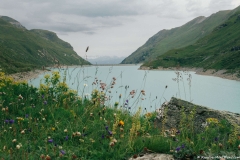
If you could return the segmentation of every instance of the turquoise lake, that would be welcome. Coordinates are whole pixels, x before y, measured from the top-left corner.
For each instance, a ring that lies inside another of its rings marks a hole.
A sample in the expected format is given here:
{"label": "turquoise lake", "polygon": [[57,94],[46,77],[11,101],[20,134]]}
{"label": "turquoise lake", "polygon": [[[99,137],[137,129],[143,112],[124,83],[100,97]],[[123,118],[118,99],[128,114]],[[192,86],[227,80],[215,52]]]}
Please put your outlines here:
{"label": "turquoise lake", "polygon": [[[137,110],[140,107],[149,112],[153,111],[161,106],[165,101],[169,101],[173,96],[188,101],[190,101],[195,104],[205,106],[213,109],[229,111],[237,113],[240,113],[240,81],[229,80],[211,76],[198,75],[193,72],[184,72],[180,71],[178,77],[176,71],[152,71],[138,70],[139,66],[137,65],[133,65],[131,66],[100,66],[78,67],[72,67],[65,69],[54,69],[52,70],[58,70],[63,76],[66,72],[66,76],[68,85],[71,89],[77,90],[79,95],[90,98],[91,92],[94,89],[100,89],[100,85],[92,85],[96,77],[100,83],[100,81],[107,84],[110,88],[106,90],[103,90],[110,99],[105,104],[110,106],[119,101],[119,106],[126,107],[130,107],[133,112]],[[49,74],[52,72],[46,72],[38,77],[29,81],[29,84],[38,87],[45,74]],[[114,76],[116,79],[116,83],[112,89],[109,84]],[[137,91],[133,99],[129,94],[133,90]],[[145,96],[141,94],[141,90],[145,90]],[[129,105],[125,105],[127,99]],[[118,97],[121,93],[121,98]]]}

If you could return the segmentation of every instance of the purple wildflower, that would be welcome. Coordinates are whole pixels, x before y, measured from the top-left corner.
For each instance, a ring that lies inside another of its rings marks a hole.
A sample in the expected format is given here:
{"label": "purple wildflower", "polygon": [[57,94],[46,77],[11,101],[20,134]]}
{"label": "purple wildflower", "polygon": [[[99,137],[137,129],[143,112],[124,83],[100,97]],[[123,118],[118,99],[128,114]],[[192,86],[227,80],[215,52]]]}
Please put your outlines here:
{"label": "purple wildflower", "polygon": [[112,131],[108,131],[109,134],[112,135]]}
{"label": "purple wildflower", "polygon": [[47,101],[44,101],[44,104],[47,105]]}
{"label": "purple wildflower", "polygon": [[68,138],[68,134],[65,138],[65,140],[68,140],[69,136]]}
{"label": "purple wildflower", "polygon": [[178,153],[180,151],[181,147],[177,147],[176,150]]}
{"label": "purple wildflower", "polygon": [[14,120],[12,119],[8,121],[10,122],[8,123],[13,124],[14,122]]}
{"label": "purple wildflower", "polygon": [[49,139],[48,142],[51,143],[53,142],[53,139]]}
{"label": "purple wildflower", "polygon": [[42,99],[44,99],[44,95],[42,95]]}
{"label": "purple wildflower", "polygon": [[105,136],[104,135],[103,133],[101,137],[103,140]]}
{"label": "purple wildflower", "polygon": [[63,154],[63,155],[67,153],[63,150],[60,150],[61,154]]}
{"label": "purple wildflower", "polygon": [[185,144],[182,144],[181,148],[184,149],[185,148]]}
{"label": "purple wildflower", "polygon": [[215,141],[218,141],[218,137],[215,137]]}
{"label": "purple wildflower", "polygon": [[5,123],[8,124],[9,122],[9,120],[5,120]]}
{"label": "purple wildflower", "polygon": [[30,116],[27,114],[26,113],[25,118],[28,118]]}
{"label": "purple wildflower", "polygon": [[105,126],[105,129],[108,130],[108,126]]}

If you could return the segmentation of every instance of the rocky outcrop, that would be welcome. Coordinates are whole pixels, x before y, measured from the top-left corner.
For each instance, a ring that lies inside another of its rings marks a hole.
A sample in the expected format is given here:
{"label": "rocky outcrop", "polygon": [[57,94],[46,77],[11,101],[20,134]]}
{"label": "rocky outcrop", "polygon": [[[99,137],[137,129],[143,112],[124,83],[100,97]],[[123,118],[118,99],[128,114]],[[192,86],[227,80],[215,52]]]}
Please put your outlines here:
{"label": "rocky outcrop", "polygon": [[178,129],[180,124],[181,117],[181,113],[184,112],[187,117],[193,114],[195,108],[195,112],[193,120],[194,121],[195,131],[198,132],[204,129],[204,128],[207,124],[206,119],[209,118],[215,118],[219,120],[219,121],[224,120],[226,120],[232,125],[238,126],[239,134],[240,132],[240,114],[238,113],[234,113],[226,111],[221,111],[215,110],[202,106],[196,105],[192,103],[172,97],[170,101],[169,102],[165,102],[160,108],[156,110],[158,114],[156,119],[156,123],[158,127],[162,127],[163,121],[164,119],[165,129],[170,129],[174,128]]}

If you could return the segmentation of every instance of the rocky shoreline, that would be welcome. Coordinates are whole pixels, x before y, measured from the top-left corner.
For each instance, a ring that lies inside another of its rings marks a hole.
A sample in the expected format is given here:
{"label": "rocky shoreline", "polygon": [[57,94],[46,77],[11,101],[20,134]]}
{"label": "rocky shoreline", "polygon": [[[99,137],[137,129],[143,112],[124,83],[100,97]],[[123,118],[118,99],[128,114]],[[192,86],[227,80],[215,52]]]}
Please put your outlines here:
{"label": "rocky shoreline", "polygon": [[195,72],[195,74],[208,76],[212,76],[219,77],[225,79],[240,81],[240,77],[237,76],[237,73],[232,74],[228,73],[227,72],[226,74],[227,70],[220,70],[216,71],[215,69],[210,69],[205,71],[203,68],[181,68],[177,70],[175,69],[177,68],[173,68],[169,67],[169,68],[158,67],[158,69],[152,69],[149,67],[142,66],[138,69],[141,70],[151,70],[168,71],[190,71]]}
{"label": "rocky shoreline", "polygon": [[48,70],[33,70],[35,71],[23,72],[11,74],[9,75],[16,81],[26,81],[37,78],[40,74],[42,74],[46,72],[48,72]]}

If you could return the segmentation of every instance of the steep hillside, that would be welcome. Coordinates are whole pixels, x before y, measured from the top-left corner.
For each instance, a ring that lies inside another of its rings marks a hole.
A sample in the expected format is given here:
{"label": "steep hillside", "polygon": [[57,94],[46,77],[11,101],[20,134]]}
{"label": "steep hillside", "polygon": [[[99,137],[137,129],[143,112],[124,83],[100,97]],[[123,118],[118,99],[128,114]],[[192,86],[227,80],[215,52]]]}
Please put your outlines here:
{"label": "steep hillside", "polygon": [[194,43],[199,39],[207,35],[212,32],[213,29],[217,26],[221,24],[225,21],[233,14],[238,10],[240,10],[240,7],[237,8],[231,11],[221,11],[214,14],[209,17],[198,17],[180,27],[175,28],[168,30],[163,30],[159,32],[148,40],[144,45],[139,48],[133,53],[121,62],[125,64],[130,63],[135,63],[146,62],[152,60],[154,60],[157,56],[161,55],[170,50],[184,47]]}
{"label": "steep hillside", "polygon": [[195,44],[179,49],[171,50],[160,56],[156,58],[156,60],[149,62],[144,64],[144,66],[148,66],[154,68],[161,66],[166,67],[174,67],[178,66],[189,67],[198,67],[208,69],[214,69],[218,70],[222,69],[226,69],[230,71],[240,71],[240,10],[234,14],[226,21],[222,24],[218,26],[207,36],[198,40]]}
{"label": "steep hillside", "polygon": [[8,73],[12,73],[22,71],[28,71],[35,68],[39,68],[43,66],[51,66],[55,64],[74,65],[91,64],[78,56],[70,44],[58,38],[56,34],[52,32],[44,30],[28,30],[24,27],[17,21],[9,17],[3,16],[0,19],[0,69]]}

